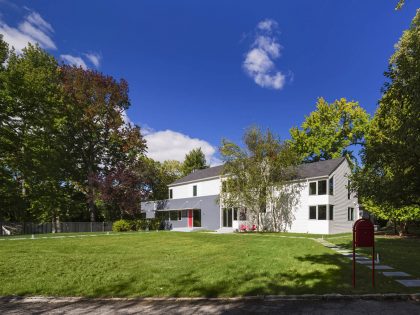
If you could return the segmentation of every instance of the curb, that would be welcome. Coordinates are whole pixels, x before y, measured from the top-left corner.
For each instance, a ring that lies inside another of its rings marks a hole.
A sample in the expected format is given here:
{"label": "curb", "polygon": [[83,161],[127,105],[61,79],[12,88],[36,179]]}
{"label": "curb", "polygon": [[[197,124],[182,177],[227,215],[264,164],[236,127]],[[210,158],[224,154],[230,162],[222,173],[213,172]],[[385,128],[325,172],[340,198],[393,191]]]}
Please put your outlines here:
{"label": "curb", "polygon": [[6,296],[0,297],[0,303],[67,303],[90,302],[177,302],[229,302],[227,303],[252,301],[261,302],[290,301],[306,301],[304,300],[319,301],[362,300],[387,301],[409,301],[420,302],[420,293],[408,294],[401,294],[388,293],[384,294],[369,294],[353,295],[331,294],[317,295],[313,294],[295,295],[279,295],[257,296],[251,296],[224,298],[211,298],[199,297],[195,298],[183,297],[161,297],[125,298],[97,298],[75,297],[53,297],[33,296],[29,297],[23,296]]}

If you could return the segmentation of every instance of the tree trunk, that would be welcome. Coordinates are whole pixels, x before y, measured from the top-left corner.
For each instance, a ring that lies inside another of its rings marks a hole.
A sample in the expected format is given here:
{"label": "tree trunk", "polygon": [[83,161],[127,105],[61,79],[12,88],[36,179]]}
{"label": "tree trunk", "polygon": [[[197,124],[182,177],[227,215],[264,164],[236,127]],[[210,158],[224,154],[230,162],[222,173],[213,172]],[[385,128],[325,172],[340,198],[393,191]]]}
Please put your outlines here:
{"label": "tree trunk", "polygon": [[394,234],[397,235],[398,234],[397,227],[397,223],[395,219],[393,221],[394,230]]}
{"label": "tree trunk", "polygon": [[400,221],[400,229],[399,236],[404,236],[408,234],[408,223],[406,221],[402,221],[401,223]]}
{"label": "tree trunk", "polygon": [[90,220],[91,222],[95,222],[96,216],[96,210],[94,200],[95,197],[94,180],[92,172],[89,172],[88,177],[88,197],[87,195],[88,201],[88,207],[90,216]]}

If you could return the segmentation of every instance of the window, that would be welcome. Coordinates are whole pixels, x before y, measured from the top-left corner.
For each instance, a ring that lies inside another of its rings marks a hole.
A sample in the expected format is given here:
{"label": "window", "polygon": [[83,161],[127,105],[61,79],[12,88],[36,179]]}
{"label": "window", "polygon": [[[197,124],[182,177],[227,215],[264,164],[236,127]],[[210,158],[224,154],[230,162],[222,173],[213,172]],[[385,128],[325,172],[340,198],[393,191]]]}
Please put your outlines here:
{"label": "window", "polygon": [[244,221],[248,220],[247,219],[246,213],[246,209],[244,208],[240,210],[239,215],[239,220]]}
{"label": "window", "polygon": [[348,199],[351,199],[350,182],[350,180],[348,180],[347,188],[348,190]]}
{"label": "window", "polygon": [[181,221],[182,219],[182,211],[178,211],[178,221]]}
{"label": "window", "polygon": [[238,220],[238,208],[234,208],[233,211],[234,212],[233,215],[233,220]]}
{"label": "window", "polygon": [[334,177],[331,177],[329,180],[329,195],[333,195],[334,193]]}
{"label": "window", "polygon": [[316,193],[316,182],[311,182],[309,185],[309,195],[316,195],[317,191]]}
{"label": "window", "polygon": [[178,219],[178,211],[170,211],[170,220],[173,221],[177,221]]}
{"label": "window", "polygon": [[318,220],[326,220],[327,218],[327,206],[325,205],[319,205],[318,208]]}
{"label": "window", "polygon": [[322,181],[318,181],[318,195],[325,195],[327,192],[327,181],[325,180],[320,180]]}
{"label": "window", "polygon": [[197,196],[197,185],[194,185],[193,188],[193,196]]}
{"label": "window", "polygon": [[334,214],[334,205],[329,205],[329,220],[333,220]]}
{"label": "window", "polygon": [[169,199],[173,199],[173,190],[171,189],[169,189]]}
{"label": "window", "polygon": [[188,210],[182,210],[182,217],[184,218],[188,217]]}
{"label": "window", "polygon": [[354,219],[354,208],[350,207],[348,207],[348,221],[353,221]]}
{"label": "window", "polygon": [[309,219],[316,220],[317,216],[316,218],[316,213],[317,207],[315,206],[310,206],[309,209]]}

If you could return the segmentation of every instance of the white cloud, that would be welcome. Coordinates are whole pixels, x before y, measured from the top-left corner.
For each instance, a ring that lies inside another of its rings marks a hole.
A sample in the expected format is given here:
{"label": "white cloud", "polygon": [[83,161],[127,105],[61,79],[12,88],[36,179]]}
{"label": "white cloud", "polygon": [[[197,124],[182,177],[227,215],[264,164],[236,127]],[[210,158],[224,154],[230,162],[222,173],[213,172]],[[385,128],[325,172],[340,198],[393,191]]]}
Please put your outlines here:
{"label": "white cloud", "polygon": [[100,66],[101,58],[101,56],[99,54],[95,53],[85,53],[86,58],[97,68]]}
{"label": "white cloud", "polygon": [[196,138],[192,138],[187,135],[172,130],[158,131],[154,131],[148,128],[143,133],[147,142],[148,150],[148,156],[153,159],[158,161],[173,160],[183,161],[187,153],[193,149],[197,148],[201,148],[205,156],[208,163],[213,166],[216,165],[221,164],[220,160],[215,157],[217,149],[209,143],[207,141]]}
{"label": "white cloud", "polygon": [[278,27],[278,23],[274,20],[270,19],[266,19],[264,20],[259,22],[257,26],[258,29],[265,31],[272,31],[277,29]]}
{"label": "white cloud", "polygon": [[273,20],[267,19],[258,23],[255,39],[246,55],[243,63],[243,67],[246,73],[252,78],[253,78],[255,83],[262,87],[270,88],[279,90],[283,88],[286,81],[286,76],[276,68],[274,61],[280,57],[282,47],[278,42],[277,36],[278,26],[277,22]]}
{"label": "white cloud", "polygon": [[51,37],[51,35],[54,31],[51,25],[42,18],[38,13],[33,11],[23,19],[17,28],[12,27],[0,20],[0,33],[3,34],[4,40],[11,46],[15,48],[18,53],[22,52],[22,49],[29,43],[33,44],[38,43],[43,49],[58,49]]}
{"label": "white cloud", "polygon": [[64,55],[60,55],[60,58],[64,60],[66,63],[77,66],[78,67],[82,67],[83,69],[87,69],[87,66],[83,59],[80,57],[69,55],[70,54],[66,54]]}

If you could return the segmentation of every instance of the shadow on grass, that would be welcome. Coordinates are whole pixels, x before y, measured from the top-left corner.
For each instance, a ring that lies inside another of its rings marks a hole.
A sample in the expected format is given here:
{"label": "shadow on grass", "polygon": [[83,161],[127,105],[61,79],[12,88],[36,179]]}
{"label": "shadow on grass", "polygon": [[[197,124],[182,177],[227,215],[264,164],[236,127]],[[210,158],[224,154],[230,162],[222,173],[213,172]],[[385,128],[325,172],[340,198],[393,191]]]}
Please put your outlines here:
{"label": "shadow on grass", "polygon": [[239,273],[234,270],[221,278],[212,279],[194,271],[189,272],[186,265],[186,272],[177,277],[168,277],[164,283],[156,283],[156,287],[163,286],[163,292],[156,291],[156,293],[142,292],[136,284],[137,279],[132,279],[128,281],[121,281],[109,286],[98,288],[94,291],[94,296],[160,296],[183,297],[187,296],[206,297],[249,296],[274,295],[313,294],[340,293],[344,294],[378,292],[370,287],[370,271],[366,268],[358,266],[360,278],[357,288],[353,290],[351,282],[352,277],[351,260],[336,254],[326,254],[307,255],[296,257],[297,263],[316,264],[315,270],[299,271],[295,270],[279,271],[274,266],[272,270],[257,271],[253,270]]}

